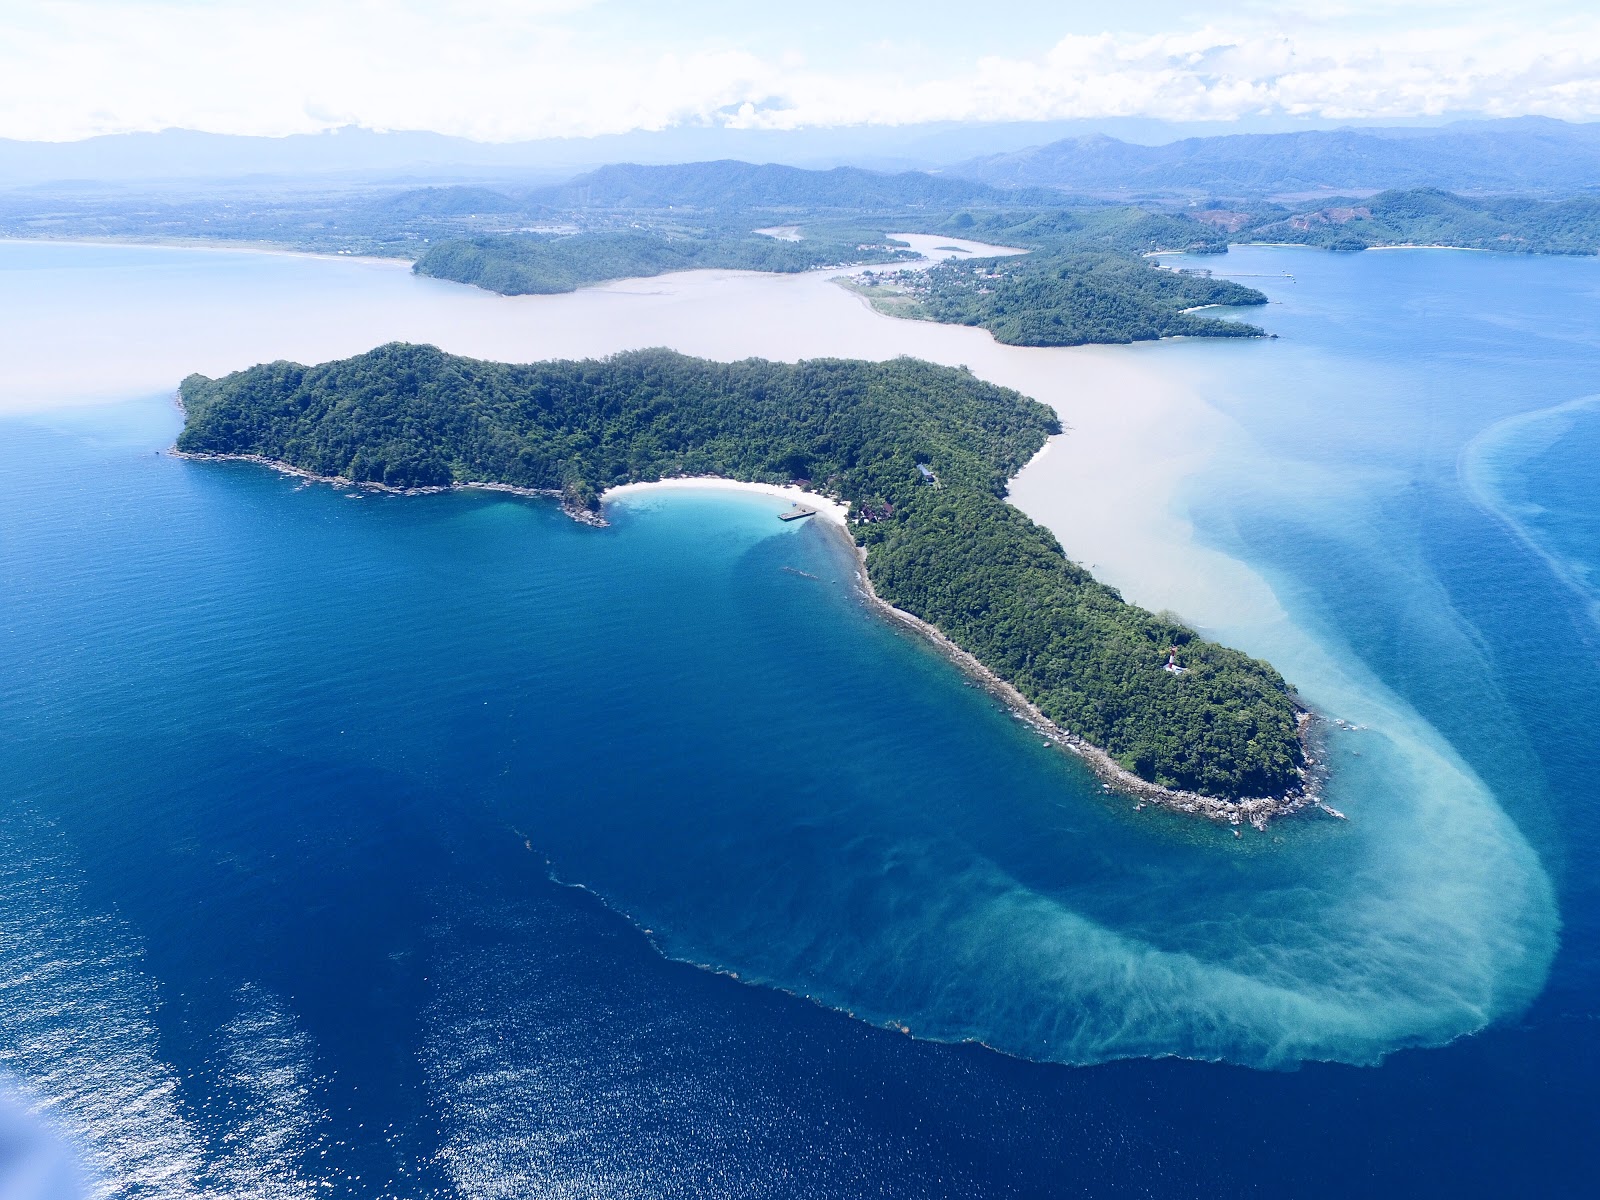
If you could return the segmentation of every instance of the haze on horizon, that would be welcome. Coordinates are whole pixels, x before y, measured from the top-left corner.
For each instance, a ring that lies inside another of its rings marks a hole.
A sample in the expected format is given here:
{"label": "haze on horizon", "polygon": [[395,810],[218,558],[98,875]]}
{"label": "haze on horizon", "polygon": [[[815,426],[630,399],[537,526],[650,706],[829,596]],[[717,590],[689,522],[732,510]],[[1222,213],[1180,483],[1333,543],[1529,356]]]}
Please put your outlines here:
{"label": "haze on horizon", "polygon": [[1201,11],[1175,0],[1156,0],[1108,17],[1102,4],[1017,0],[999,13],[956,4],[882,0],[866,9],[837,0],[816,0],[802,9],[711,0],[664,6],[640,0],[24,0],[0,10],[0,138],[53,141],[177,127],[229,134],[281,136],[355,125],[378,130],[425,130],[494,142],[701,127],[774,131],[960,122],[1149,121],[1195,127],[1430,121],[1448,117],[1541,115],[1579,121],[1600,119],[1600,13],[1574,0],[1530,0],[1513,12],[1505,4],[1406,0],[1397,3],[1224,0]]}

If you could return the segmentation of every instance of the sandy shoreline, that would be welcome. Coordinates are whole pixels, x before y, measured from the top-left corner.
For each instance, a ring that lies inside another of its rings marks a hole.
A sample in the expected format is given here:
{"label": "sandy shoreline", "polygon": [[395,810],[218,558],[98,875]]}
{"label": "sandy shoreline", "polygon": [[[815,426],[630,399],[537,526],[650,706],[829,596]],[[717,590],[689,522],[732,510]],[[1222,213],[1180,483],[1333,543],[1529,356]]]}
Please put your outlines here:
{"label": "sandy shoreline", "polygon": [[1445,244],[1429,244],[1394,243],[1368,246],[1367,251],[1396,250],[1448,250],[1475,253],[1505,253],[1484,247],[1470,247]]}
{"label": "sandy shoreline", "polygon": [[[829,497],[794,486],[747,482],[714,476],[691,476],[613,486],[601,494],[602,508],[598,511],[575,509],[563,502],[563,511],[578,522],[602,527],[607,525],[603,505],[614,499],[658,490],[675,491],[735,491],[787,500],[814,509],[815,516],[847,533],[849,505]],[[416,496],[468,490],[491,491],[521,496],[561,499],[564,494],[558,489],[545,489],[482,481],[468,481],[449,484],[399,488],[381,483],[318,474],[283,461],[252,454],[225,454],[183,451],[172,447],[168,454],[193,461],[238,462],[261,466],[307,482],[393,495]]]}
{"label": "sandy shoreline", "polygon": [[844,503],[823,495],[794,486],[743,482],[715,476],[693,476],[632,483],[609,488],[601,496],[602,505],[614,499],[660,490],[738,491],[789,500],[815,510],[817,516],[843,530],[847,528],[849,506]]}
{"label": "sandy shoreline", "polygon": [[158,249],[177,249],[221,253],[253,253],[313,260],[393,265],[410,269],[414,262],[407,258],[299,250],[270,243],[238,240],[191,238],[156,238],[140,239],[105,237],[101,238],[83,237],[59,238],[42,236],[38,237],[0,237],[0,244],[32,245],[37,244],[95,247],[116,247]]}
{"label": "sandy shoreline", "polygon": [[[415,260],[406,257],[305,250],[263,241],[170,237],[45,237],[0,237],[0,244],[171,249],[217,253],[252,253],[311,260],[383,264],[412,270]],[[874,264],[856,264],[842,269],[853,271],[891,267],[923,268],[943,260],[951,255],[940,251],[937,246],[953,246],[962,253],[989,256],[1027,253],[1016,248],[994,246],[965,239],[939,238],[933,235],[890,234],[921,255],[921,259]],[[602,281],[585,287],[598,288],[611,284],[645,282],[662,276],[651,276]],[[786,226],[756,230],[783,242],[800,238],[783,236],[782,232],[799,227]],[[841,268],[817,267],[803,274],[837,273]],[[770,272],[747,271],[738,273],[760,275]],[[668,272],[675,275],[695,272]]]}

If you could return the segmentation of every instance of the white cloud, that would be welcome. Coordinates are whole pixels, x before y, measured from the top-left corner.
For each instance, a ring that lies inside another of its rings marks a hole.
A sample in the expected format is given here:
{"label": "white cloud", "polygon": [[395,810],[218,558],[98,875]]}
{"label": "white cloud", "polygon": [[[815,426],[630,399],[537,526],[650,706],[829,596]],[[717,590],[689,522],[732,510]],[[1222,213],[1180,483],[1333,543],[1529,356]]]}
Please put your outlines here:
{"label": "white cloud", "polygon": [[814,51],[761,55],[742,48],[737,31],[724,31],[713,47],[649,45],[629,38],[624,13],[592,0],[388,0],[280,0],[276,3],[68,0],[0,8],[0,136],[63,139],[96,133],[180,126],[238,133],[287,134],[354,122],[377,128],[432,129],[490,140],[598,134],[713,120],[754,127],[1147,116],[1175,120],[1216,120],[1263,113],[1397,119],[1452,112],[1600,118],[1600,17],[1582,13],[1558,20],[1501,24],[1447,5],[1412,5],[1408,25],[1390,23],[1377,35],[1361,4],[1268,21],[1257,5],[1207,28],[1162,34],[1072,34],[1030,55],[990,56],[928,66],[886,54],[893,65],[834,69]]}
{"label": "white cloud", "polygon": [[791,107],[779,113],[757,114],[748,123],[773,125],[961,119],[1010,120],[1145,116],[1176,120],[1219,120],[1266,112],[1338,118],[1403,118],[1463,111],[1505,115],[1533,113],[1579,119],[1600,117],[1600,19],[1540,30],[1484,27],[1397,32],[1383,38],[1326,33],[1316,37],[1210,28],[1181,34],[1147,37],[1109,34],[1067,37],[1036,59],[989,58],[976,63],[968,74],[903,88],[882,82],[815,78],[790,80]]}

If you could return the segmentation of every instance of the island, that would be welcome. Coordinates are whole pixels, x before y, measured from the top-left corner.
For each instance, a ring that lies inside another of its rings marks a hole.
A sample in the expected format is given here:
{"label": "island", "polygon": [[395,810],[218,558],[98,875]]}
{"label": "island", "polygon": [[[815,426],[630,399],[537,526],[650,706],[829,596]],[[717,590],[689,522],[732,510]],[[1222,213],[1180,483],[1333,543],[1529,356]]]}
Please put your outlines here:
{"label": "island", "polygon": [[710,362],[664,350],[629,352],[605,359],[509,365],[454,356],[428,346],[390,344],[359,356],[314,367],[277,361],[216,379],[191,375],[179,390],[186,421],[177,448],[185,455],[248,459],[314,477],[406,492],[478,485],[558,495],[570,515],[599,525],[607,488],[689,475],[801,487],[847,505],[867,595],[942,644],[1057,742],[1081,754],[1111,787],[1174,810],[1255,826],[1316,801],[1306,742],[1309,715],[1271,665],[1203,638],[1174,618],[1142,610],[1068,559],[1055,537],[1006,501],[1008,480],[1061,429],[1053,411],[1020,393],[983,382],[967,371],[904,358],[882,363],[848,360]]}
{"label": "island", "polygon": [[1266,295],[1234,282],[1189,271],[1157,269],[1144,259],[1114,252],[1083,253],[1049,247],[1025,255],[956,259],[925,269],[866,274],[844,281],[880,311],[892,316],[982,327],[1003,344],[1023,346],[1066,346],[1127,343],[1173,337],[1261,337],[1265,331],[1244,322],[1199,315],[1196,310],[1266,304]]}
{"label": "island", "polygon": [[556,294],[611,280],[651,277],[675,271],[714,269],[793,273],[826,267],[893,262],[917,256],[880,233],[863,231],[854,236],[783,240],[751,231],[718,229],[668,233],[656,231],[596,232],[563,236],[491,235],[438,242],[419,257],[413,266],[416,274],[474,285],[504,295]]}

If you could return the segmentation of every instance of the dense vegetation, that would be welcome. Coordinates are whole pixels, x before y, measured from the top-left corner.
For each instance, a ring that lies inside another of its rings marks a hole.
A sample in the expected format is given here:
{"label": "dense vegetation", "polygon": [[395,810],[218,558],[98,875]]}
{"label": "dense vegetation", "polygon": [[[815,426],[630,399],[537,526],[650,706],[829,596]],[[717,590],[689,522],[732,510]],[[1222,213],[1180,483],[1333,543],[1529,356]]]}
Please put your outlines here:
{"label": "dense vegetation", "polygon": [[1186,215],[1152,211],[1136,206],[1083,205],[1040,209],[962,209],[929,229],[992,244],[1062,253],[1109,252],[1135,256],[1158,250],[1183,250],[1199,253],[1226,253],[1229,238],[1217,230]]}
{"label": "dense vegetation", "polygon": [[1296,242],[1337,250],[1358,250],[1381,245],[1439,245],[1513,252],[1556,254],[1594,254],[1600,251],[1600,198],[1585,197],[1559,201],[1542,201],[1520,197],[1468,198],[1435,189],[1386,192],[1361,201],[1348,201],[1253,224],[1240,230],[1233,240]]}
{"label": "dense vegetation", "polygon": [[1515,196],[1465,197],[1432,188],[1385,192],[1366,199],[1340,199],[1308,209],[1261,203],[1230,208],[1216,203],[1169,212],[1151,211],[1136,206],[1035,209],[976,209],[959,212],[931,229],[987,242],[1057,252],[1110,251],[1130,255],[1155,250],[1186,250],[1193,253],[1225,253],[1230,243],[1293,242],[1329,248],[1357,250],[1370,246],[1404,244],[1443,245],[1528,253],[1589,254],[1600,252],[1600,197],[1547,201]]}
{"label": "dense vegetation", "polygon": [[1198,315],[1185,310],[1212,304],[1244,305],[1265,303],[1262,294],[1233,282],[1158,268],[1128,255],[1037,252],[1024,256],[949,262],[917,275],[902,272],[897,285],[901,299],[878,304],[884,311],[943,322],[983,326],[1001,343],[1030,346],[1059,346],[1092,343],[1122,343],[1173,336],[1260,336],[1257,326]]}
{"label": "dense vegetation", "polygon": [[1199,315],[1186,310],[1212,305],[1258,305],[1267,300],[1259,291],[1206,275],[1157,268],[1141,255],[1162,248],[1212,253],[1226,251],[1226,240],[1218,232],[1187,218],[1123,207],[974,213],[964,210],[927,229],[1028,250],[1027,254],[983,259],[953,259],[932,269],[867,280],[861,290],[882,310],[896,315],[985,327],[1002,343],[1033,346],[1121,343],[1173,336],[1259,336],[1262,331],[1251,325]]}
{"label": "dense vegetation", "polygon": [[[561,490],[570,505],[593,509],[606,486],[670,475],[707,473],[754,481],[806,480],[878,519],[855,527],[870,550],[871,577],[884,599],[931,622],[1016,686],[1058,724],[1107,749],[1145,779],[1227,797],[1280,793],[1295,784],[1302,759],[1294,705],[1273,669],[1134,606],[1066,559],[1054,537],[1004,501],[1007,481],[1059,427],[1048,409],[1014,392],[985,384],[967,372],[910,360],[710,363],[665,351],[632,352],[605,360],[505,365],[454,357],[429,347],[390,345],[350,360],[314,367],[278,362],[215,380],[193,375],[181,387],[187,418],[179,446],[187,452],[260,455],[314,472],[403,487],[478,480]],[[1173,645],[1188,672],[1176,676],[1161,669]],[[932,466],[938,485],[919,483],[918,463]]]}
{"label": "dense vegetation", "polygon": [[1532,253],[1589,254],[1600,252],[1600,198],[1549,202],[1515,197],[1467,198],[1434,189],[1392,192],[1297,213],[1268,204],[1241,211],[1212,208],[1178,213],[1149,212],[1137,207],[964,211],[924,229],[1028,249],[1024,256],[950,262],[925,273],[904,272],[865,290],[881,309],[895,314],[986,327],[999,341],[1026,346],[1143,340],[1175,335],[1252,336],[1262,332],[1253,326],[1185,311],[1207,305],[1241,306],[1266,303],[1261,292],[1207,274],[1154,269],[1138,256],[1159,249],[1222,254],[1230,242],[1297,242],[1341,251],[1400,244],[1442,245]]}
{"label": "dense vegetation", "polygon": [[[1227,281],[1157,269],[1139,256],[1149,249],[1226,250],[1226,240],[1214,230],[1189,219],[1128,208],[962,211],[932,218],[907,216],[902,223],[926,230],[1030,248],[1026,257],[954,261],[929,271],[904,271],[882,290],[866,289],[881,309],[898,315],[985,327],[1007,344],[1046,346],[1127,342],[1173,336],[1257,336],[1256,327],[1187,313],[1186,309],[1215,304],[1246,305],[1266,302],[1260,293]],[[751,232],[749,215],[743,223],[720,218],[690,235],[640,231],[580,234],[566,237],[492,236],[449,240],[433,246],[415,263],[418,273],[471,284],[510,295],[569,291],[589,283],[703,267],[792,272],[843,263],[882,263],[904,256],[886,236],[861,217],[809,221],[802,240],[783,241]]]}
{"label": "dense vegetation", "polygon": [[888,262],[905,256],[881,236],[871,244],[826,240],[785,241],[749,232],[730,236],[670,237],[656,232],[587,233],[557,238],[509,235],[450,240],[434,245],[419,258],[414,268],[419,274],[471,284],[506,295],[546,294],[572,291],[581,286],[616,279],[654,276],[673,271],[707,268],[783,272],[797,272],[831,264]]}

